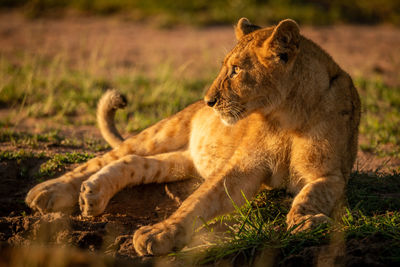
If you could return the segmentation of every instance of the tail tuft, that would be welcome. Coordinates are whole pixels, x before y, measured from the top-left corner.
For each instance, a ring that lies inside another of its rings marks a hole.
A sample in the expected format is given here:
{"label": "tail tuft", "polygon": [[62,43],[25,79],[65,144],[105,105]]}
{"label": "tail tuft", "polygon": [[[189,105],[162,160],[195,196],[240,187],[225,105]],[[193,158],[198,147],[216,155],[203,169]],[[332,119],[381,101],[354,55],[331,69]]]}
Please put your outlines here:
{"label": "tail tuft", "polygon": [[119,109],[126,107],[127,103],[127,98],[117,90],[113,89],[107,91],[101,98],[98,104],[97,111],[97,121],[102,135],[105,140],[114,148],[121,144],[124,140],[116,128],[114,119],[115,115],[115,112]]}
{"label": "tail tuft", "polygon": [[110,107],[116,110],[125,108],[127,104],[127,100],[125,96],[123,95],[118,91],[114,89],[106,92],[106,94],[102,97],[110,99],[109,100],[109,103]]}

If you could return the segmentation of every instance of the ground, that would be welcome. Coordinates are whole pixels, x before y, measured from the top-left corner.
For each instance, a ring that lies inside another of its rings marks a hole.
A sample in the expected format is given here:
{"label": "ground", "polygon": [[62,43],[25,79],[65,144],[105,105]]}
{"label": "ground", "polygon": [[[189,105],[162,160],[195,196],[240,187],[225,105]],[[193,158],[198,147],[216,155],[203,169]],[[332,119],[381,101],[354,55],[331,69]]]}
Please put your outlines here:
{"label": "ground", "polygon": [[[93,219],[83,218],[77,211],[70,215],[58,213],[43,216],[30,210],[24,203],[24,198],[29,189],[41,181],[58,176],[90,158],[110,149],[102,139],[95,125],[95,104],[102,92],[109,87],[116,87],[128,95],[132,107],[117,117],[118,125],[124,136],[134,133],[162,118],[171,114],[198,98],[216,75],[224,55],[234,46],[233,28],[228,26],[197,28],[180,26],[169,29],[160,29],[136,22],[126,21],[119,17],[75,17],[29,20],[17,13],[0,13],[0,67],[3,75],[0,79],[0,112],[0,226],[1,256],[0,264],[20,265],[30,261],[46,261],[48,265],[61,259],[68,263],[66,254],[75,253],[76,257],[69,264],[87,262],[106,265],[151,264],[155,259],[139,258],[133,250],[132,236],[137,227],[155,223],[169,216],[189,193],[195,189],[199,181],[192,181],[159,185],[149,185],[125,189],[112,199],[104,214]],[[397,201],[400,171],[398,113],[400,102],[393,101],[386,105],[385,96],[390,88],[396,90],[395,99],[399,99],[400,29],[389,26],[359,26],[338,25],[322,27],[302,27],[302,33],[325,48],[340,65],[354,77],[364,99],[363,116],[376,120],[377,128],[384,126],[387,136],[371,126],[366,118],[362,127],[359,152],[354,175],[355,181],[349,190],[364,192],[367,197],[376,196],[386,204],[370,212],[382,214],[398,211]],[[348,242],[341,262],[353,267],[358,264],[381,265],[386,261],[378,261],[372,256],[380,252],[389,242],[377,233],[361,239]],[[281,260],[279,264],[284,266],[303,265],[324,260],[319,255],[333,246],[307,246],[291,254],[284,251],[260,251],[256,259],[261,260],[266,254],[271,259],[271,253]],[[362,191],[365,181],[373,182],[379,178],[383,192]],[[370,97],[368,88],[375,85],[382,89],[378,98]],[[361,201],[350,197],[350,207],[355,208],[363,205]],[[38,251],[33,258],[28,251]],[[86,251],[98,253],[87,256]],[[391,186],[387,181],[397,182]],[[25,255],[27,259],[15,255]],[[399,237],[398,227],[395,236]]]}

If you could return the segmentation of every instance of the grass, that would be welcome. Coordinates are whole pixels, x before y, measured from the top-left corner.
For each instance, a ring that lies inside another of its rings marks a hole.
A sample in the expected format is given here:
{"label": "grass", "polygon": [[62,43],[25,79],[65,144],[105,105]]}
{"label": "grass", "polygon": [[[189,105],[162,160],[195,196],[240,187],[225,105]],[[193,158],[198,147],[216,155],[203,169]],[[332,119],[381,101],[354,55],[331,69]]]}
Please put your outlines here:
{"label": "grass", "polygon": [[[127,108],[118,113],[117,120],[127,122],[125,131],[137,131],[145,128],[162,118],[170,116],[201,97],[204,88],[210,79],[201,77],[189,80],[179,77],[179,72],[174,71],[168,64],[159,66],[155,71],[154,78],[134,71],[129,74],[117,74],[112,76],[96,71],[69,68],[66,60],[58,59],[49,60],[38,57],[27,58],[21,65],[15,65],[0,56],[0,100],[0,104],[13,110],[9,117],[16,117],[52,118],[64,124],[83,125],[93,125],[95,121],[95,112],[97,101],[106,89],[117,88],[127,95],[129,104]],[[8,125],[11,119],[6,117],[2,122],[3,125]],[[83,113],[87,116],[76,116]]]}
{"label": "grass", "polygon": [[16,1],[0,0],[0,7],[5,8],[16,7],[22,8],[27,16],[33,18],[44,16],[60,16],[67,8],[83,13],[106,15],[118,13],[123,13],[126,17],[137,20],[147,19],[157,23],[161,26],[169,26],[179,23],[199,25],[232,24],[240,17],[245,16],[260,24],[270,24],[289,17],[297,20],[303,24],[307,23],[318,24],[328,24],[338,22],[367,23],[388,23],[400,24],[400,3],[395,0],[355,0],[351,1],[339,0],[328,1],[290,0],[279,1],[275,0],[269,0],[265,1],[255,0],[234,1],[222,0],[209,1],[199,0],[186,1],[182,0],[118,0],[110,1],[104,0],[98,1],[76,0],[20,0]]}
{"label": "grass", "polygon": [[10,151],[4,150],[6,151],[0,151],[0,162],[3,161],[10,160],[19,162],[23,160],[27,160],[35,158],[40,158],[38,159],[45,158],[45,154],[44,152],[37,154],[36,154],[31,151],[27,151],[23,149],[15,151]]}
{"label": "grass", "polygon": [[362,145],[361,150],[374,151],[382,156],[389,156],[400,157],[400,87],[390,87],[378,80],[369,80],[358,78],[355,83],[361,95],[363,107],[362,114],[362,119],[360,127],[360,133],[368,139],[368,143]]}
{"label": "grass", "polygon": [[35,134],[20,132],[13,131],[9,129],[0,130],[0,143],[5,142],[10,142],[12,145],[17,146],[21,145],[26,146],[33,148],[37,148],[41,142],[61,143],[62,138],[58,135],[58,131],[50,131],[45,133]]}
{"label": "grass", "polygon": [[48,130],[44,132],[32,134],[27,132],[11,130],[10,128],[0,129],[0,143],[8,143],[16,147],[22,147],[32,149],[38,149],[46,147],[57,147],[83,149],[89,150],[95,152],[104,151],[111,148],[101,140],[91,138],[85,138],[81,139],[73,137],[71,138],[61,135],[58,130]]}
{"label": "grass", "polygon": [[63,154],[57,154],[51,157],[51,159],[42,164],[37,175],[38,178],[48,177],[52,177],[56,174],[57,170],[58,172],[63,170],[64,169],[66,164],[80,163],[85,162],[95,156],[93,154],[76,152],[68,153],[70,152]]}
{"label": "grass", "polygon": [[66,166],[70,164],[86,162],[88,160],[94,157],[94,155],[86,152],[70,152],[53,154],[42,152],[38,153],[22,149],[12,151],[8,150],[0,151],[0,162],[9,161],[15,161],[19,166],[20,164],[20,169],[26,171],[28,167],[24,165],[35,163],[35,161],[42,162],[44,159],[45,161],[40,165],[38,170],[33,176],[40,181],[43,181],[44,178],[54,177],[56,173],[59,173],[64,170]]}
{"label": "grass", "polygon": [[[196,100],[201,98],[204,90],[214,77],[211,73],[189,78],[182,76],[180,70],[176,70],[166,63],[159,65],[152,76],[137,70],[121,72],[111,68],[107,74],[93,67],[85,69],[70,67],[66,59],[60,56],[50,59],[43,57],[22,55],[23,62],[17,65],[0,56],[0,104],[12,110],[8,118],[3,118],[0,123],[4,126],[11,126],[18,123],[18,119],[10,120],[16,117],[50,118],[63,124],[82,125],[95,125],[95,112],[97,101],[107,88],[117,88],[127,95],[129,104],[127,108],[117,113],[117,123],[124,126],[123,132],[135,132],[143,129],[163,118],[170,116]],[[355,83],[361,95],[363,107],[363,111],[360,132],[368,142],[363,142],[360,148],[365,151],[371,151],[380,156],[400,157],[400,87],[389,87],[377,79],[370,80],[362,78],[356,78]],[[41,137],[33,136],[22,142],[29,142],[37,143]],[[56,133],[48,133],[52,136],[42,138],[50,138],[59,143]],[[101,59],[88,65],[101,65]],[[64,143],[75,145],[70,139]],[[0,138],[5,138],[4,134]]]}
{"label": "grass", "polygon": [[[206,248],[197,248],[193,254],[193,248],[175,255],[193,264],[202,264],[219,263],[228,257],[232,262],[251,265],[266,251],[275,255],[280,260],[276,265],[285,265],[290,263],[294,255],[298,256],[305,250],[326,246],[333,243],[342,243],[343,247],[347,242],[351,254],[352,244],[357,247],[362,244],[366,246],[374,244],[379,247],[379,262],[390,264],[400,263],[400,203],[399,198],[400,174],[371,174],[354,172],[349,186],[347,194],[349,206],[332,226],[324,225],[308,232],[294,234],[286,230],[285,218],[290,206],[290,197],[280,190],[263,191],[251,202],[247,200],[245,205],[240,208],[236,207],[236,212],[216,219],[207,226],[210,230],[212,225],[224,223],[230,228],[222,237]],[[305,258],[306,262],[313,262],[321,251],[314,255],[309,255]]]}

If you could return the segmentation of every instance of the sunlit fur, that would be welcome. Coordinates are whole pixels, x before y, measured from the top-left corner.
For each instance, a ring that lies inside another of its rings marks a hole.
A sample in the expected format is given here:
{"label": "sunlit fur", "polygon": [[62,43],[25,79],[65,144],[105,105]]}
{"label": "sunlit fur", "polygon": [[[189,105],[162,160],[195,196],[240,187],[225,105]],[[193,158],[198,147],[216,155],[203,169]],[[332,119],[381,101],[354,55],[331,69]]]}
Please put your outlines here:
{"label": "sunlit fur", "polygon": [[175,115],[161,121],[123,142],[111,121],[115,111],[107,102],[107,94],[103,99],[98,112],[102,133],[115,149],[101,156],[93,159],[59,178],[47,181],[36,186],[27,194],[26,201],[30,207],[43,213],[69,210],[78,204],[84,216],[95,216],[102,213],[110,199],[120,190],[129,185],[167,182],[196,177],[204,179],[204,183],[184,201],[177,211],[164,221],[151,226],[144,226],[136,231],[133,238],[134,246],[139,255],[151,254],[160,255],[181,248],[190,241],[195,229],[205,221],[233,209],[232,200],[239,205],[244,202],[243,193],[249,200],[263,186],[274,188],[284,188],[294,196],[293,204],[287,216],[288,228],[297,227],[296,231],[307,230],[323,222],[328,222],[333,210],[342,196],[356,156],[360,107],[359,97],[350,77],[316,44],[300,35],[298,25],[292,20],[281,21],[277,26],[262,29],[243,18],[238,23],[235,30],[238,43],[226,57],[219,74],[207,92],[203,101],[198,101]]}

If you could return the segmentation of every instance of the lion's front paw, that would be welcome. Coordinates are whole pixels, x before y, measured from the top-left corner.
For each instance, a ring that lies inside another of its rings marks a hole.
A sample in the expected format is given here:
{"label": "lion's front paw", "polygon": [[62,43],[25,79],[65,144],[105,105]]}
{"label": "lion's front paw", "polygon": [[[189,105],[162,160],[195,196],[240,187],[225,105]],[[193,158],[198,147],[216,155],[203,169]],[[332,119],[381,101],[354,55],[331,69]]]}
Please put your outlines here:
{"label": "lion's front paw", "polygon": [[95,216],[101,214],[105,209],[108,203],[110,198],[106,192],[104,188],[95,183],[91,181],[87,181],[81,184],[81,192],[79,196],[79,204],[82,215],[87,216]]}
{"label": "lion's front paw", "polygon": [[319,225],[327,223],[331,223],[331,219],[327,216],[321,213],[320,214],[312,215],[292,215],[289,213],[287,220],[288,229],[292,229],[292,233],[297,233],[303,231],[309,230],[315,228]]}
{"label": "lion's front paw", "polygon": [[71,211],[77,202],[78,196],[78,191],[70,184],[60,179],[53,179],[39,184],[30,190],[27,195],[25,200],[29,207],[35,210],[37,210],[42,214],[50,212],[63,211]]}
{"label": "lion's front paw", "polygon": [[133,241],[134,247],[136,251],[140,256],[147,255],[164,255],[174,250],[180,249],[185,246],[188,241],[189,241],[186,233],[184,227],[178,224],[169,224],[166,222],[161,222],[154,225],[142,227],[136,231],[133,237]]}

